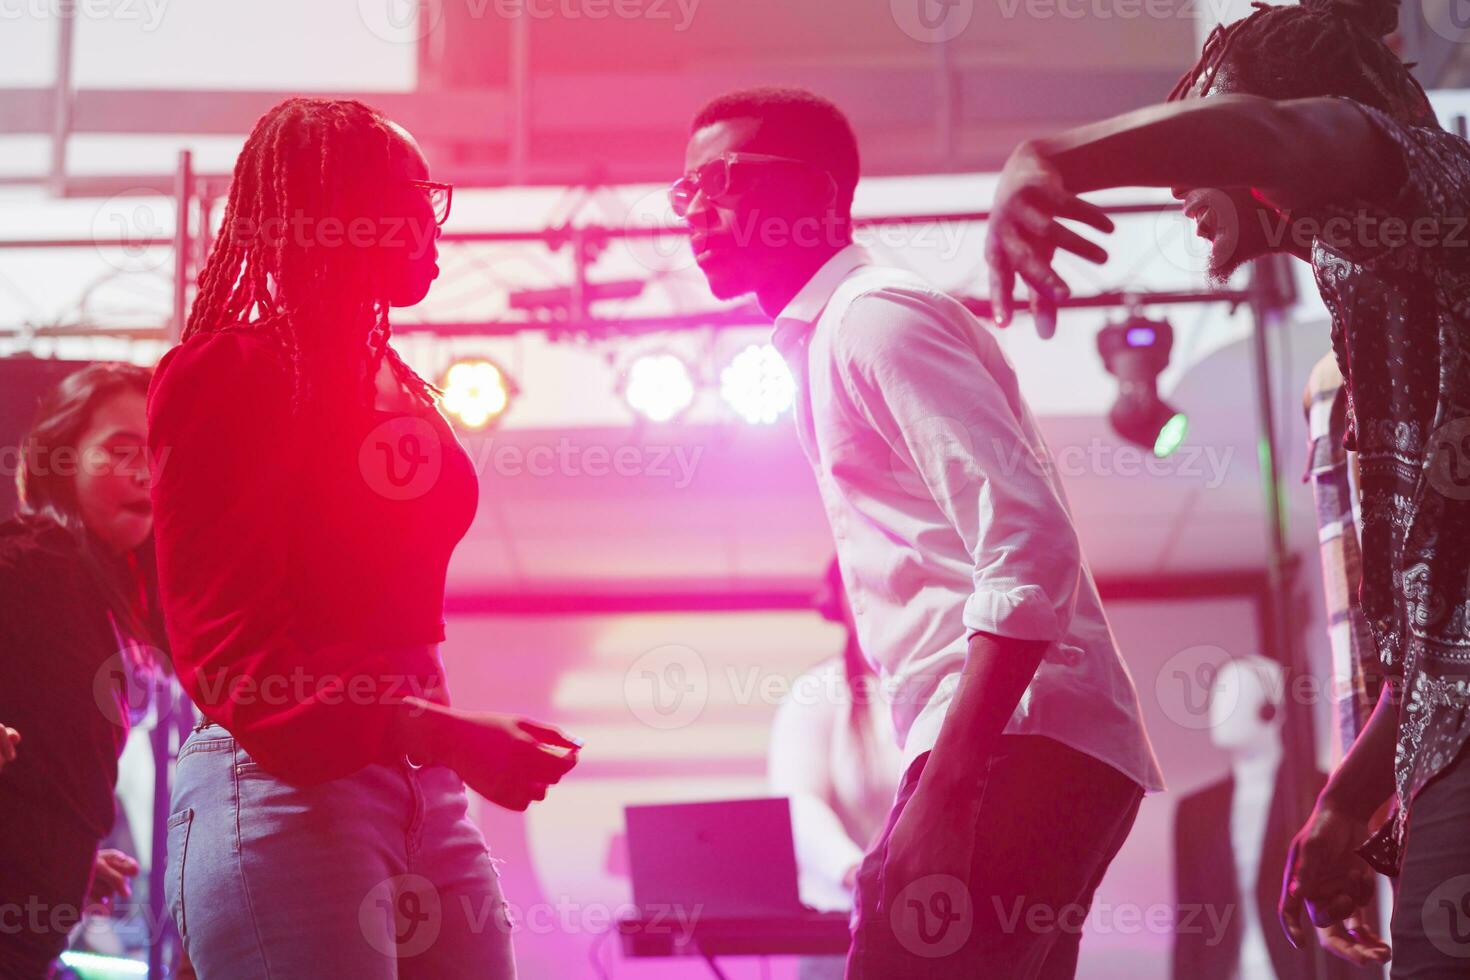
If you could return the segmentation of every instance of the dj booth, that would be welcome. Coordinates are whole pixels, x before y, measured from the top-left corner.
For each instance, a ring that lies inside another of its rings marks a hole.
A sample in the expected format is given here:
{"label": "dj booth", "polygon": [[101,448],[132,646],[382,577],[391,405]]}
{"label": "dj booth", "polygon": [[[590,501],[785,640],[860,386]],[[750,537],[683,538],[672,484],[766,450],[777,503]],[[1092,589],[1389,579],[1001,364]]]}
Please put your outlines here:
{"label": "dj booth", "polygon": [[808,912],[789,916],[741,917],[706,916],[700,918],[687,928],[653,917],[622,920],[616,923],[623,954],[632,958],[689,956],[703,957],[715,977],[725,977],[714,959],[727,956],[820,955],[845,956],[849,945],[849,914],[845,912]]}
{"label": "dj booth", "polygon": [[845,956],[849,945],[849,911],[817,911],[801,903],[789,801],[784,797],[626,807],[627,842],[634,901],[641,914],[616,923],[623,954],[632,958],[700,956],[716,977],[724,978],[715,958],[733,956]]}

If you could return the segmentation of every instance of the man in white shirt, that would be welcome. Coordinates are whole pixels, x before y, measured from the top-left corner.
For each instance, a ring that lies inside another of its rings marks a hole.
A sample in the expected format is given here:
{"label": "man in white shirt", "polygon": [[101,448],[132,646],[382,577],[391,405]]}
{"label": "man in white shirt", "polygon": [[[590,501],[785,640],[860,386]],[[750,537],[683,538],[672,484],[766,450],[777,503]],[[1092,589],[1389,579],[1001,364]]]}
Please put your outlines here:
{"label": "man in white shirt", "polygon": [[686,151],[685,175],[671,190],[671,205],[689,224],[694,255],[717,297],[753,294],[776,323],[773,339],[798,380],[797,429],[826,506],[863,648],[885,679],[906,770],[886,827],[860,868],[848,976],[854,980],[924,977],[1073,977],[1082,927],[1094,890],[1131,827],[1143,792],[1162,790],[1162,779],[1141,722],[1135,689],[1119,657],[1047,450],[999,346],[960,303],[909,273],[880,265],[852,242],[850,208],[859,168],[853,131],[836,105],[799,89],[754,89],[719,97],[697,114]]}

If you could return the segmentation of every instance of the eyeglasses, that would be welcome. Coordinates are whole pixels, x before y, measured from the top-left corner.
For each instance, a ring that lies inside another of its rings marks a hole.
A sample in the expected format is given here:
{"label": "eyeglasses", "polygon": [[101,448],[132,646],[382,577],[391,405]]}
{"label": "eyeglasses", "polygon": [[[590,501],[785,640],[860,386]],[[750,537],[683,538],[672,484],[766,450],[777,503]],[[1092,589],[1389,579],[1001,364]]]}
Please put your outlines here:
{"label": "eyeglasses", "polygon": [[426,192],[434,213],[436,224],[442,226],[447,220],[451,209],[453,185],[448,183],[417,179],[408,181],[411,185]]}
{"label": "eyeglasses", "polygon": [[738,183],[742,171],[750,167],[781,165],[799,167],[817,172],[828,182],[830,193],[835,194],[836,188],[835,181],[830,174],[815,167],[807,161],[789,157],[754,153],[730,152],[713,159],[691,173],[687,173],[672,185],[668,193],[670,206],[676,216],[683,218],[688,214],[694,198],[701,193],[713,203],[729,197]]}

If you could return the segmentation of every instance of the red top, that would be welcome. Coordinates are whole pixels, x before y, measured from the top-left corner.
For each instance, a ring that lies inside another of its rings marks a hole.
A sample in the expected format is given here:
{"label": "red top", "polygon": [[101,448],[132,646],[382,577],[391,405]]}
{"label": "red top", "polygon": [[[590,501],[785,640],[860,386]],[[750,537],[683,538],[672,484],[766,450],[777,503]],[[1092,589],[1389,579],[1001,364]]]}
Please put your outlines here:
{"label": "red top", "polygon": [[444,580],[449,556],[474,519],[479,487],[472,463],[441,414],[428,408],[409,414],[362,408],[331,444],[308,446],[290,415],[291,375],[286,359],[271,342],[241,329],[194,336],[163,355],[147,398],[159,583],[178,679],[205,716],[229,730],[262,767],[289,781],[308,785],[347,775],[390,754],[388,706],[408,693],[442,698],[442,666],[432,645],[443,640]]}

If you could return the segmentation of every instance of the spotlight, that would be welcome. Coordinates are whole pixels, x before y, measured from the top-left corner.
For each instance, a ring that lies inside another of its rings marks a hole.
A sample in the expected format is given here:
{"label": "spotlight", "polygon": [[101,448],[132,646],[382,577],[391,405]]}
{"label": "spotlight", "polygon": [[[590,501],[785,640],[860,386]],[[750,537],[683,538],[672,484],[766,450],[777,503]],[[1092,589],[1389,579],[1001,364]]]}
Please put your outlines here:
{"label": "spotlight", "polygon": [[1127,441],[1152,450],[1156,457],[1167,457],[1181,445],[1187,433],[1188,417],[1166,403],[1157,394],[1157,376],[1168,364],[1173,338],[1172,328],[1167,321],[1154,321],[1133,313],[1124,323],[1107,325],[1098,335],[1097,344],[1106,369],[1119,380],[1119,395],[1109,413],[1109,421],[1115,432]]}
{"label": "spotlight", "polygon": [[514,383],[499,365],[487,359],[471,358],[457,361],[451,364],[444,374],[440,387],[445,391],[443,399],[446,410],[468,429],[480,429],[497,422],[507,409],[513,396],[518,393]]}
{"label": "spotlight", "polygon": [[695,386],[688,366],[678,357],[669,353],[642,354],[634,359],[627,370],[622,393],[627,404],[637,413],[654,422],[666,422],[681,414],[692,404],[695,394]]}
{"label": "spotlight", "polygon": [[721,373],[721,394],[729,406],[750,424],[771,424],[793,404],[795,389],[794,381],[784,360],[771,344],[757,345],[752,344],[736,355]]}

